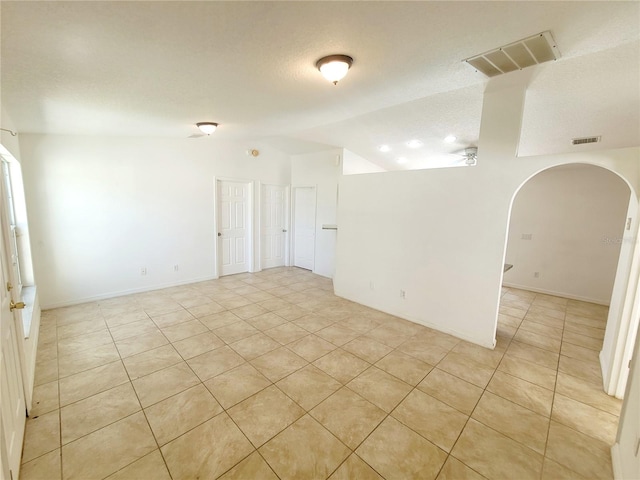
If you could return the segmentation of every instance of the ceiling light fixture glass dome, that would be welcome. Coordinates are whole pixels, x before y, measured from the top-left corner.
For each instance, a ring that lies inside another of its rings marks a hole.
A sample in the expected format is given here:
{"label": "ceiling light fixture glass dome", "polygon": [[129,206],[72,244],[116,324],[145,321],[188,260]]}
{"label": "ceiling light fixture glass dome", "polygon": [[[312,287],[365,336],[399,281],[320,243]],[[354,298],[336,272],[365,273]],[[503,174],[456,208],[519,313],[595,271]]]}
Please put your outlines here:
{"label": "ceiling light fixture glass dome", "polygon": [[336,85],[339,81],[345,77],[353,62],[353,58],[346,55],[332,55],[321,58],[316,62],[316,66],[325,78]]}
{"label": "ceiling light fixture glass dome", "polygon": [[210,135],[217,129],[218,125],[217,123],[211,122],[200,122],[195,125],[202,131],[203,134]]}

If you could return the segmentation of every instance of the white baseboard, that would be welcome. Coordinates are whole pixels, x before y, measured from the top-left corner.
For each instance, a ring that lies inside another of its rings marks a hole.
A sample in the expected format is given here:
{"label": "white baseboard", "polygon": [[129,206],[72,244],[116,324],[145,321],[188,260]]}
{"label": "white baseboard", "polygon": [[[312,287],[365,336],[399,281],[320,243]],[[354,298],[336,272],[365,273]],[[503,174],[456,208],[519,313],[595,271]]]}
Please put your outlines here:
{"label": "white baseboard", "polygon": [[620,452],[619,444],[616,442],[611,448],[611,454],[614,480],[622,480],[622,468]]}
{"label": "white baseboard", "polygon": [[374,302],[365,303],[364,299],[360,299],[356,296],[347,296],[334,288],[334,293],[335,295],[371,308],[412,322],[444,333],[449,334],[458,338],[492,350],[495,348],[495,339],[490,342],[485,342],[453,329],[443,328],[442,326],[433,324],[429,322],[407,315],[405,313],[391,310]]}
{"label": "white baseboard", "polygon": [[218,276],[205,276],[207,277],[202,277],[190,279],[178,282],[173,282],[119,291],[111,292],[94,296],[86,297],[58,302],[50,303],[41,306],[42,310],[58,308],[76,305],[89,302],[108,299],[117,297],[146,292],[195,283],[218,279]]}
{"label": "white baseboard", "polygon": [[602,349],[599,353],[599,361],[601,372],[603,384],[603,388],[604,392],[608,395],[613,395],[609,390],[609,379],[610,373],[608,369],[609,367],[604,357],[604,352]]}
{"label": "white baseboard", "polygon": [[555,296],[591,303],[607,306],[611,305],[610,304],[610,300],[604,301],[601,299],[597,299],[576,295],[570,293],[543,289],[537,288],[527,285],[521,285],[513,283],[503,281],[502,286],[509,288],[514,288],[531,291],[536,293],[540,293]]}

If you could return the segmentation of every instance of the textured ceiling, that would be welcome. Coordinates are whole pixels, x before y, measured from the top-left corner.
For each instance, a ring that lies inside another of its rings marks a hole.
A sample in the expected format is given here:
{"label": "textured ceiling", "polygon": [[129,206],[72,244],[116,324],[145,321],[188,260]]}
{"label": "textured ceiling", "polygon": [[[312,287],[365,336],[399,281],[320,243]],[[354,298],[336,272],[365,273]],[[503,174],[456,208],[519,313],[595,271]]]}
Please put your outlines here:
{"label": "textured ceiling", "polygon": [[[41,133],[186,137],[195,133],[195,121],[215,121],[221,124],[214,137],[269,143],[291,154],[330,147],[345,147],[388,168],[396,168],[396,155],[408,157],[412,168],[443,162],[451,152],[477,143],[483,92],[487,80],[460,60],[544,30],[552,30],[562,55],[559,61],[538,67],[527,98],[521,153],[532,154],[557,152],[571,135],[601,135],[610,139],[609,147],[640,143],[637,134],[630,131],[638,121],[638,58],[640,3],[634,2],[222,2],[0,2],[2,35],[1,56],[2,103],[20,132]],[[348,76],[335,87],[323,79],[315,67],[316,59],[335,52],[354,56],[354,64]],[[407,151],[404,142],[417,137],[425,143],[419,151]],[[623,122],[630,127],[615,135],[604,127]],[[455,133],[460,141],[452,145],[442,144],[443,135]],[[391,145],[394,151],[383,155],[375,148],[382,143]]]}

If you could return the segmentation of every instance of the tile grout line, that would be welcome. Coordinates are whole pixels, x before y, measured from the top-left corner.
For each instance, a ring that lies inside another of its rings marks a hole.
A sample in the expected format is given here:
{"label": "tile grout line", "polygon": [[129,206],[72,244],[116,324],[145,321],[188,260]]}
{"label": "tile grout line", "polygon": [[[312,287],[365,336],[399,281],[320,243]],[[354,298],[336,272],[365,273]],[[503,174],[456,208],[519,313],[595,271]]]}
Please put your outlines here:
{"label": "tile grout line", "polygon": [[[62,418],[61,414],[62,410],[61,394],[60,381],[60,360],[59,362],[60,355],[59,348],[57,327],[58,320],[56,317],[56,349],[57,353],[56,357],[57,371],[58,393],[58,411],[59,431],[60,453],[60,479],[64,479],[64,461],[62,453]],[[37,351],[36,354],[37,357]]]}
{"label": "tile grout line", "polygon": [[[372,364],[369,365],[369,368],[367,368],[367,371],[371,366],[375,366]],[[128,377],[129,378],[129,382],[133,382],[131,380],[130,377]],[[275,383],[272,382],[272,385],[276,386],[277,387],[277,385],[275,385]],[[121,362],[123,360],[122,357],[120,356]],[[291,375],[296,372],[293,372],[290,374],[289,375]],[[179,393],[182,393],[182,392],[179,392],[176,394],[175,395],[179,394]],[[360,336],[363,336],[364,334],[361,334]],[[339,345],[338,348],[342,348]],[[415,390],[415,387],[411,391]],[[427,374],[425,374],[425,378]],[[146,414],[145,414],[145,418],[146,418]],[[356,338],[359,338],[359,337],[356,337]],[[293,343],[293,342],[290,342],[290,343]],[[141,352],[141,353],[144,353],[144,352]],[[298,371],[299,369],[295,371]],[[127,372],[127,375],[128,375],[128,372]],[[136,395],[137,395],[137,392],[136,392]],[[156,440],[156,443],[157,443],[157,440]],[[368,364],[369,362],[367,361]],[[346,386],[345,384],[344,386]],[[311,363],[308,363],[311,364]],[[304,367],[301,367],[304,368]],[[195,371],[194,374],[195,374]],[[203,383],[203,382],[200,382]],[[134,391],[135,391],[135,388]],[[408,392],[411,393],[411,392]],[[92,432],[89,432],[92,433]],[[155,434],[154,437],[155,437]],[[138,399],[139,400],[139,398]],[[144,409],[143,410],[144,411]],[[283,392],[284,393],[284,392]]]}
{"label": "tile grout line", "polygon": [[[423,376],[422,380],[417,383],[416,385],[412,385],[410,384],[412,388],[411,389],[397,404],[390,412],[386,414],[384,418],[376,425],[372,431],[358,446],[359,446],[378,428],[380,424],[386,420],[390,415],[391,417],[393,413],[401,403],[405,400],[407,396],[414,392],[417,388],[420,391],[417,387],[429,374],[432,370],[436,368],[448,354],[452,352],[455,347],[455,346],[451,348],[450,348],[445,356],[428,372]],[[514,340],[516,335],[520,329],[524,320],[526,316],[526,312],[524,317],[522,318],[518,327],[515,332],[513,336],[509,337],[508,343],[507,344],[503,352],[502,351],[501,359],[497,366],[493,368],[493,372],[490,379],[489,380],[482,391],[481,398],[483,394],[484,395],[487,390],[489,383],[490,383],[499,367],[500,363],[505,356],[507,352],[509,347],[512,343]],[[558,380],[559,370],[559,365],[561,353],[559,353],[558,356],[558,360],[557,364],[555,382],[553,392],[552,407],[553,409],[553,405],[555,397]],[[458,438],[452,447],[451,449],[452,451],[455,446],[455,445],[459,439],[462,432],[468,423],[468,422],[476,408],[479,402],[476,402],[476,404],[473,409],[471,413],[467,416],[467,420],[460,433],[458,436]],[[305,368],[309,365],[313,365],[313,362],[309,362],[305,359],[304,359],[306,363],[305,365],[299,368],[288,374],[284,377],[283,378],[293,375],[298,372],[303,368]],[[273,385],[274,386],[281,392],[295,403],[297,404],[286,392],[282,391],[279,386],[275,384],[277,383],[270,380],[269,381],[271,382],[269,386]],[[277,348],[281,348],[283,347],[287,349],[288,351],[292,351],[290,347],[291,344],[295,343],[302,339],[298,339],[288,343],[287,344],[281,345]],[[370,363],[368,360],[364,359],[362,360],[366,361],[369,365],[364,371],[359,373],[355,378],[367,371],[371,369],[372,366],[376,366],[375,363]],[[58,388],[58,397],[59,409],[58,407],[59,413],[59,421],[61,426],[62,426],[61,421],[61,413],[62,408],[60,405],[60,389]],[[386,356],[390,354],[395,351],[397,351],[400,346],[410,340],[413,336],[413,335],[407,339],[400,344],[400,345],[396,347],[385,355]],[[547,437],[545,443],[545,452],[543,455],[543,461],[545,457],[546,459],[546,451],[548,440],[550,427],[548,427],[547,430]],[[563,333],[561,337],[561,348],[564,341],[562,339],[564,336],[566,317],[566,311],[565,312],[565,319],[563,322],[563,327],[562,331]],[[180,353],[179,355],[183,362],[187,364],[189,368],[195,376],[195,373],[191,367]],[[260,334],[258,333],[264,334],[264,331],[264,330],[257,329],[256,333],[253,335],[248,336],[250,337],[244,337],[243,339],[237,340],[239,341],[244,339],[245,338],[249,338],[252,336]],[[359,338],[364,337],[366,336],[367,332],[362,333],[358,331],[358,336],[351,340],[352,341]],[[347,352],[352,354],[353,355],[354,354],[343,349],[344,345],[340,345],[342,346],[337,346],[336,349],[332,350],[333,351],[340,350],[347,351]],[[123,366],[127,374],[127,378],[129,379],[129,383],[132,384],[133,381],[132,381],[128,371],[124,365]],[[109,332],[113,342],[115,345],[115,341],[111,332],[111,330],[108,324],[107,323],[107,328]],[[335,325],[343,321],[345,318],[340,319],[342,320],[334,320],[332,324],[330,325]],[[288,426],[286,428],[272,436],[265,444],[286,429]],[[311,314],[318,314],[322,311],[320,310],[310,310]],[[306,337],[310,335],[316,335],[317,332],[312,332],[307,330],[307,335],[304,336]],[[204,381],[203,381],[196,375],[196,376],[199,380],[199,381],[198,385],[202,384],[206,389],[206,385],[204,385]],[[447,452],[447,457],[445,458],[445,462],[442,464],[441,469],[445,464],[448,458],[452,454],[448,453]],[[148,422],[148,418],[146,417],[146,413],[143,407],[142,410],[145,415],[145,418],[150,429],[150,425]],[[120,360],[120,361],[123,365],[123,359],[119,351],[117,349]],[[341,386],[340,388],[345,387],[352,391],[346,384],[342,384],[342,382],[340,382]],[[412,427],[408,426],[406,427],[413,431],[419,435],[423,438],[425,438],[417,432],[414,431]],[[258,452],[263,460],[269,465],[269,467],[273,470],[264,457]],[[324,429],[328,431],[331,435],[335,437],[324,425],[320,424]],[[156,438],[155,439],[155,434],[153,434],[153,430],[152,429],[152,433],[153,435],[159,450],[159,445]],[[230,346],[230,344],[223,340],[225,346],[228,346],[233,349],[234,348]],[[247,364],[253,365],[245,358],[243,358],[245,364],[249,363]],[[344,460],[334,471],[338,469],[349,457],[349,456],[346,457],[348,458]],[[173,396],[177,395],[189,389],[187,389],[173,395],[167,398],[171,398]],[[309,411],[303,408],[304,412],[306,413],[302,416],[309,414],[310,415]],[[351,454],[355,454],[355,449],[351,450],[348,446],[347,448],[350,450]],[[332,352],[328,352],[319,357],[320,358],[321,358],[331,353]],[[56,360],[59,368],[59,355],[58,354]],[[287,322],[289,323],[293,323],[293,321],[282,318]],[[331,396],[336,393],[334,391],[330,396],[321,401],[325,401],[326,399],[331,397]],[[399,378],[394,375],[389,373],[390,372],[385,372],[388,374],[394,377],[395,378]],[[168,344],[172,346],[174,349],[173,345],[173,342],[169,341]],[[59,379],[60,381],[59,373],[59,369],[58,372],[58,386],[59,388]],[[221,373],[215,376],[221,375],[225,373],[230,370],[225,371]],[[199,426],[211,419],[209,419],[197,425]],[[417,360],[421,360],[413,356],[409,354],[411,357]],[[248,457],[246,457],[242,459],[237,463],[239,463],[243,461]],[[221,404],[221,408],[226,412],[227,411]],[[207,389],[207,390],[215,399],[215,396]],[[300,293],[303,291],[294,291],[294,293]],[[60,444],[62,448],[62,439],[60,438]],[[358,354],[355,354],[355,356],[362,359]],[[237,428],[244,434],[240,428],[236,425]],[[60,437],[61,437],[62,428],[60,428]],[[377,326],[371,329],[367,330],[370,331],[373,329],[377,328]],[[146,350],[145,349],[145,353],[147,351],[153,350],[153,347],[152,349]],[[187,431],[191,431],[194,428],[198,427],[196,426],[189,430]],[[252,304],[258,304],[258,302],[252,302]],[[426,439],[429,443],[434,443],[427,439]],[[527,311],[531,308],[532,302],[529,307]],[[248,323],[247,320],[241,319],[243,321]],[[134,387],[134,393],[135,391],[137,397],[137,392]],[[274,312],[269,312],[274,314],[279,315],[278,314]],[[360,394],[356,392],[353,392],[356,394],[360,396]],[[459,378],[457,375],[453,375],[454,377]],[[371,403],[370,401],[365,398],[367,402]],[[163,333],[161,328],[160,330],[163,334],[164,336],[164,331]],[[138,396],[138,401],[140,404],[140,400]],[[254,450],[257,451],[257,448],[254,447]],[[208,329],[209,332],[213,331],[210,329]],[[399,380],[404,382],[405,384],[404,380],[400,379]],[[62,469],[62,461],[61,463],[61,471]],[[255,395],[260,392],[257,392],[253,395]],[[345,317],[349,319],[349,316]],[[328,326],[324,328],[329,328],[329,326]],[[566,342],[570,344],[572,342]],[[235,465],[231,468],[231,469],[235,467]],[[460,380],[467,381],[463,379],[462,379]],[[101,391],[97,394],[102,393]],[[301,416],[297,419],[302,418]],[[56,345],[56,348],[58,348],[58,346]],[[166,465],[166,460],[165,462],[165,467]],[[240,288],[244,288],[242,287],[237,287]],[[138,460],[135,460],[133,463]],[[242,295],[243,297],[246,295]],[[185,338],[189,338],[191,337],[187,337]],[[56,343],[57,344],[57,340],[56,339]],[[144,352],[140,352],[140,353],[144,353]],[[311,418],[315,418],[313,417],[311,416]],[[439,447],[435,446],[438,448],[441,448]],[[167,469],[168,471],[168,467],[167,465]],[[266,335],[268,336],[268,334],[265,334]],[[379,361],[380,359],[376,360]],[[322,371],[325,373],[327,372]],[[166,399],[161,400],[162,401]],[[517,402],[516,405],[518,405]],[[294,305],[296,304],[291,304]],[[56,322],[57,324],[57,319]],[[321,338],[323,337],[318,337]],[[378,368],[380,367],[375,367]],[[211,377],[214,378],[216,377]],[[193,387],[188,387],[191,388]],[[267,388],[269,387],[264,387]],[[249,398],[251,397],[246,397]],[[240,403],[242,402],[237,402]],[[126,418],[128,417],[123,417]],[[234,423],[235,425],[235,420]],[[357,446],[356,449],[358,448]]]}
{"label": "tile grout line", "polygon": [[544,464],[546,463],[548,447],[554,408],[557,389],[558,383],[558,378],[560,371],[560,362],[562,354],[562,347],[565,328],[566,316],[566,305],[565,308],[563,322],[562,333],[560,339],[561,340],[560,349],[558,353],[558,359],[556,367],[556,373],[553,392],[552,396],[551,407],[549,414],[549,423],[547,429],[547,434],[545,440],[544,452],[543,461],[543,467],[540,475],[540,479],[542,480],[544,472]]}
{"label": "tile grout line", "polygon": [[[562,343],[562,334],[560,338],[561,342],[560,349],[558,352],[558,360],[556,366],[554,385],[553,394],[552,392],[551,408],[549,412],[547,429],[542,457],[542,463],[539,478],[542,479],[544,474],[544,467],[547,457],[547,448],[549,436],[554,403],[556,390],[559,365]],[[536,299],[540,294],[536,293],[526,313],[516,331],[512,340],[520,329]],[[566,305],[565,305],[563,317],[566,317]],[[564,319],[563,324],[562,332],[564,332]],[[535,322],[535,320],[530,320]]]}
{"label": "tile grout line", "polygon": [[[136,390],[130,375],[124,363],[124,358],[122,358],[121,354],[116,345],[117,350],[126,373],[132,388],[140,406],[141,410],[146,422],[149,429],[156,444],[157,449],[162,459],[166,469],[171,479],[173,479],[173,476],[169,468],[163,453],[161,449],[156,435],[152,428],[150,423],[146,412],[143,406],[137,390]],[[145,456],[149,454],[149,453],[135,460],[129,464],[121,468],[119,471],[124,469],[136,462]],[[155,324],[155,323],[151,317],[149,317],[151,321]],[[113,472],[111,475],[117,472]],[[163,334],[161,330],[161,334]],[[115,345],[115,339],[114,342]]]}
{"label": "tile grout line", "polygon": [[[453,443],[449,452],[447,452],[447,457],[440,470],[437,475],[439,475],[449,458],[452,457],[461,462],[462,464],[481,475],[484,476],[468,465],[460,459],[452,455],[452,453],[459,440],[470,421],[475,410],[485,392],[494,375],[498,368],[507,351],[509,346],[515,336],[515,332],[514,335],[510,338],[502,355],[499,363],[495,367],[490,379],[488,381],[470,413],[468,414],[467,418],[456,439]],[[445,358],[443,358],[438,364]],[[486,426],[490,429],[491,427]],[[436,365],[434,368],[438,367]],[[517,328],[516,331],[517,334]]]}
{"label": "tile grout line", "polygon": [[[560,373],[561,373],[559,368],[560,360],[562,356],[561,350],[564,343],[563,337],[564,337],[566,319],[567,311],[568,306],[565,306],[564,311],[564,317],[562,330],[562,334],[560,338],[561,343],[560,345],[560,349],[558,352],[558,360],[556,370],[556,375],[552,397],[551,410],[549,414],[549,425],[547,429],[547,435],[545,441],[545,448],[543,456],[543,462],[548,458],[547,455],[548,442],[550,433],[551,422],[552,420],[553,410],[555,403],[555,399],[557,391],[557,387],[558,377]],[[564,427],[569,429],[577,433],[589,436],[591,438],[598,441],[603,441],[588,434],[583,433],[571,426],[566,425],[563,423],[558,422]],[[561,464],[563,467],[568,469],[577,474],[571,467]],[[562,372],[565,375],[567,375],[577,379],[583,381],[580,377],[573,377],[573,375],[567,374]],[[579,403],[583,403],[579,400],[574,400]],[[585,363],[578,359],[573,359],[582,362],[580,363]],[[583,405],[589,406],[587,403]],[[592,407],[602,411],[596,407]],[[604,411],[605,413],[610,413],[608,412]],[[540,346],[536,348],[541,348]],[[544,462],[542,466],[544,467]]]}

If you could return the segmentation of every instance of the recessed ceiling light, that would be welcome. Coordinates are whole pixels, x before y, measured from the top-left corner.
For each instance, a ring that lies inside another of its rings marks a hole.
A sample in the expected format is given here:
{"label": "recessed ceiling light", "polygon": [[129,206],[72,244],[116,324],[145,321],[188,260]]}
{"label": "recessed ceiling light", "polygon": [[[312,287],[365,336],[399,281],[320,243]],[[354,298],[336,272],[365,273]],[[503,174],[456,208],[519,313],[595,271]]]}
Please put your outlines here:
{"label": "recessed ceiling light", "polygon": [[449,135],[444,138],[444,142],[448,143],[452,143],[456,141],[457,137],[453,135]]}
{"label": "recessed ceiling light", "polygon": [[406,164],[408,162],[407,158],[403,157],[400,157],[396,159],[396,162],[399,164]]}
{"label": "recessed ceiling light", "polygon": [[388,145],[381,145],[378,147],[379,151],[380,151],[384,153],[391,151],[391,147]]}
{"label": "recessed ceiling light", "polygon": [[422,146],[423,144],[423,142],[419,140],[415,139],[414,139],[407,142],[406,143],[407,146],[411,148],[418,148]]}

